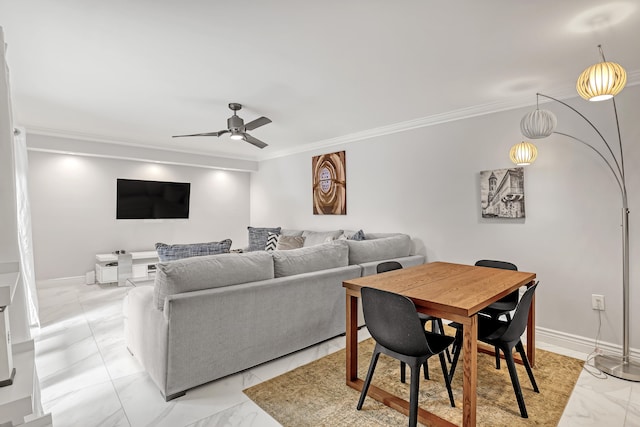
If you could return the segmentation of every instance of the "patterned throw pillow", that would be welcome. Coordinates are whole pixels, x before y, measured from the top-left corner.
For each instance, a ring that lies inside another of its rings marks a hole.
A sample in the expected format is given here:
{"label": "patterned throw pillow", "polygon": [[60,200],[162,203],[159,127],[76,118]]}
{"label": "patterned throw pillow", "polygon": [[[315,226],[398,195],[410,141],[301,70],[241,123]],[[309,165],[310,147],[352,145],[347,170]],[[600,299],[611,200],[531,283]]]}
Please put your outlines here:
{"label": "patterned throw pillow", "polygon": [[365,240],[365,235],[362,229],[361,229],[356,232],[350,231],[346,231],[346,229],[341,237],[340,235],[340,239],[345,240],[349,240],[360,241]]}
{"label": "patterned throw pillow", "polygon": [[294,236],[280,235],[276,246],[276,250],[290,250],[300,248],[304,246],[305,237],[301,236]]}
{"label": "patterned throw pillow", "polygon": [[269,231],[280,235],[281,227],[271,228],[259,228],[248,226],[248,238],[249,244],[248,251],[260,251],[265,250],[266,245]]}
{"label": "patterned throw pillow", "polygon": [[156,243],[156,248],[160,262],[170,261],[197,256],[204,256],[225,253],[229,253],[232,242],[231,239],[226,239],[219,242],[196,243],[190,244],[178,244],[170,245],[163,243]]}
{"label": "patterned throw pillow", "polygon": [[268,236],[266,244],[264,249],[267,251],[271,251],[275,250],[279,240],[279,234],[270,232],[268,232]]}

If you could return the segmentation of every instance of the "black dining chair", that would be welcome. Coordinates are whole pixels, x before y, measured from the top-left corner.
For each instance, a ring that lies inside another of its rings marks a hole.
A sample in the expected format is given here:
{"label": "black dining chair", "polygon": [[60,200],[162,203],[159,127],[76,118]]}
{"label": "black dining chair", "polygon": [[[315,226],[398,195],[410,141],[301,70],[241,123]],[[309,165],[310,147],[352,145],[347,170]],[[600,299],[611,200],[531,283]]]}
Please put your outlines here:
{"label": "black dining chair", "polygon": [[[499,316],[504,315],[510,320],[510,312],[513,311],[518,303],[519,295],[518,291],[515,291],[510,294],[491,304],[479,312],[490,316],[497,319]],[[517,271],[518,269],[516,265],[510,262],[490,260],[480,260],[475,263],[475,266],[479,266]]]}
{"label": "black dining chair", "polygon": [[397,294],[373,288],[363,287],[361,293],[364,317],[369,331],[376,343],[368,371],[357,406],[357,410],[361,410],[371,382],[379,356],[382,353],[406,363],[411,368],[410,385],[410,406],[409,423],[410,427],[417,425],[418,400],[421,365],[433,355],[439,355],[445,383],[448,393],[451,406],[455,405],[443,352],[452,343],[454,338],[446,335],[425,331],[419,319],[414,303],[407,297]]}
{"label": "black dining chair", "polygon": [[[418,312],[419,318],[424,328],[427,322],[432,321],[432,332],[444,334],[444,328],[442,319]],[[396,261],[387,261],[378,264],[376,268],[377,275],[378,274],[403,268],[402,264]],[[401,382],[406,383],[406,365],[401,361]],[[429,380],[428,362],[425,362],[424,369],[424,378]],[[448,347],[445,352],[449,363],[452,363],[452,357]]]}
{"label": "black dining chair", "polygon": [[[517,306],[519,298],[519,291],[515,291],[510,294],[493,303],[478,312],[496,319],[503,315],[506,317],[507,321],[511,320],[511,313]],[[475,263],[475,266],[479,266],[516,271],[518,270],[517,266],[511,262],[491,260],[480,260]],[[495,361],[496,369],[500,369],[500,357],[497,355]],[[496,348],[495,354],[499,354]]]}
{"label": "black dining chair", "polygon": [[[520,355],[526,370],[534,391],[540,393],[521,340],[527,325],[528,315],[534,293],[538,282],[525,292],[517,305],[512,319],[506,321],[487,316],[478,316],[478,340],[493,346],[503,352],[522,418],[528,418],[526,407],[516,369],[513,353],[514,347]],[[452,380],[460,354],[463,324],[454,322],[449,325],[457,329],[455,340],[459,342],[456,345],[457,350],[454,354],[454,359],[450,371],[450,381]],[[497,357],[501,357],[497,351]]]}

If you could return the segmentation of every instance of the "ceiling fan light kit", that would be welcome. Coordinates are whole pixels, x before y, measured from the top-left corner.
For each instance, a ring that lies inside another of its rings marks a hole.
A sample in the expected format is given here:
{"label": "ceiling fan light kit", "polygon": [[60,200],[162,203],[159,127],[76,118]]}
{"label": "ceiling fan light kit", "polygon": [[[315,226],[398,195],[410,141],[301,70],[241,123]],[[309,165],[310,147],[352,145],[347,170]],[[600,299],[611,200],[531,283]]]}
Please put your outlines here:
{"label": "ceiling fan light kit", "polygon": [[233,111],[233,115],[227,119],[227,129],[224,129],[217,132],[213,132],[184,135],[174,135],[173,138],[180,137],[203,136],[220,136],[229,133],[230,135],[230,139],[237,140],[243,140],[261,149],[266,147],[269,145],[262,141],[248,134],[247,132],[272,122],[271,120],[263,116],[250,122],[245,124],[243,119],[236,114],[243,106],[238,103],[229,103],[228,107]]}
{"label": "ceiling fan light kit", "polygon": [[232,131],[230,137],[231,139],[236,140],[242,140],[244,136],[243,134],[237,131]]}

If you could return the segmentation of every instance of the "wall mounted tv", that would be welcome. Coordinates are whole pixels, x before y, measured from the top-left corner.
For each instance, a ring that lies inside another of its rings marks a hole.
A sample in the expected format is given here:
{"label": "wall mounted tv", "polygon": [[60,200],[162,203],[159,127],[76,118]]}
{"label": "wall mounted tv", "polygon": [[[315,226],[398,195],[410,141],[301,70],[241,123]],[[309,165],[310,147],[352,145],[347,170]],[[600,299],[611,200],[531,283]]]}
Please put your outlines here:
{"label": "wall mounted tv", "polygon": [[156,219],[189,218],[190,183],[169,182],[121,179],[117,179],[117,196],[116,219]]}

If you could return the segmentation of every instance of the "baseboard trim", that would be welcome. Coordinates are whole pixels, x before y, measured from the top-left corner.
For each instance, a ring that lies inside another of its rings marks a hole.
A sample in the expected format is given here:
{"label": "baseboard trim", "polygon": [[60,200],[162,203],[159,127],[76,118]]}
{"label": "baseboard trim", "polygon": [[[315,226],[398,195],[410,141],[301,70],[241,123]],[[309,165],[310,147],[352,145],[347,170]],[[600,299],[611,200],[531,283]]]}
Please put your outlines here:
{"label": "baseboard trim", "polygon": [[[536,341],[551,344],[571,350],[589,354],[593,352],[595,348],[595,339],[580,336],[550,329],[541,327],[536,327]],[[617,355],[622,355],[622,346],[607,342],[599,341],[599,347],[604,354]],[[630,351],[630,358],[635,361],[640,361],[640,350],[631,348]]]}
{"label": "baseboard trim", "polygon": [[85,284],[85,276],[72,276],[68,277],[38,280],[36,282],[38,286],[55,285],[54,286],[58,283],[63,282],[74,285],[79,284]]}

